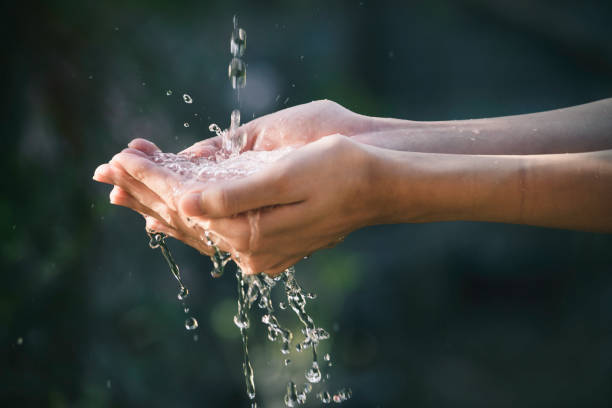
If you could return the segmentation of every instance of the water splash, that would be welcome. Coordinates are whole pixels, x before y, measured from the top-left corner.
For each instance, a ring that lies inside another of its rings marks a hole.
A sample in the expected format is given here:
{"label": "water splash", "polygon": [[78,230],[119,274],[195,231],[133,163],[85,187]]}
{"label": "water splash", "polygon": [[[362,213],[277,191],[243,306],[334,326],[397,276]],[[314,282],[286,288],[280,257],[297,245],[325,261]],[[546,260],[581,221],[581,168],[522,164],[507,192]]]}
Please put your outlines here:
{"label": "water splash", "polygon": [[[177,299],[182,302],[183,309],[185,313],[188,313],[189,309],[185,304],[185,300],[189,295],[189,291],[182,282],[180,271],[169,249],[166,244],[166,240],[167,236],[163,233],[146,230],[149,238],[149,247],[153,249],[160,249],[164,258],[166,261],[173,276],[177,281],[179,285],[179,291],[177,295]],[[185,322],[185,328],[190,331],[194,330],[198,328],[198,323],[195,317],[188,317]]]}
{"label": "water splash", "polygon": [[[271,293],[276,284],[282,282],[286,300],[279,303],[279,309],[291,308],[303,326],[304,339],[295,345],[296,351],[301,352],[308,348],[312,348],[313,357],[311,366],[305,372],[306,383],[300,393],[292,380],[288,383],[284,402],[289,408],[304,403],[314,384],[319,384],[324,377],[317,359],[317,348],[320,342],[329,338],[329,333],[316,325],[306,310],[307,299],[316,299],[316,294],[304,291],[295,278],[295,269],[291,266],[274,279],[264,274],[246,276],[238,266],[236,273],[238,298],[237,303],[237,313],[233,319],[241,334],[243,349],[243,371],[248,399],[254,400],[256,396],[254,372],[249,356],[247,331],[250,326],[249,311],[255,302],[263,312],[261,321],[267,328],[267,337],[270,342],[280,341],[280,351],[282,355],[290,355],[290,347],[294,336],[291,331],[281,326],[275,314]],[[237,17],[234,15],[234,25],[230,42],[231,59],[228,69],[228,75],[236,97],[236,109],[232,110],[229,130],[222,130],[215,124],[209,125],[209,130],[219,136],[222,142],[222,151],[211,157],[200,157],[182,154],[155,153],[151,158],[154,162],[182,176],[183,187],[187,188],[192,183],[199,181],[229,180],[253,174],[293,150],[288,148],[264,152],[243,151],[248,137],[240,127],[239,90],[246,85],[246,65],[242,59],[246,49],[246,31],[238,27]],[[189,293],[182,283],[179,270],[165,243],[166,235],[149,231],[151,248],[160,248],[180,288],[178,299],[183,301]],[[229,253],[221,251],[214,243],[210,232],[204,231],[204,241],[214,250],[211,259],[213,264],[212,277],[221,277],[227,264],[232,259]],[[350,398],[350,391],[341,390],[332,397],[335,403]],[[198,328],[198,321],[190,316],[185,322],[185,326],[189,331]],[[328,403],[333,400],[328,390],[317,394],[322,403]],[[184,93],[183,98],[186,103],[192,103],[191,97]],[[323,360],[330,361],[331,357],[327,353]],[[257,407],[257,403],[253,400],[251,407]],[[287,358],[283,361],[288,365],[291,360]]]}

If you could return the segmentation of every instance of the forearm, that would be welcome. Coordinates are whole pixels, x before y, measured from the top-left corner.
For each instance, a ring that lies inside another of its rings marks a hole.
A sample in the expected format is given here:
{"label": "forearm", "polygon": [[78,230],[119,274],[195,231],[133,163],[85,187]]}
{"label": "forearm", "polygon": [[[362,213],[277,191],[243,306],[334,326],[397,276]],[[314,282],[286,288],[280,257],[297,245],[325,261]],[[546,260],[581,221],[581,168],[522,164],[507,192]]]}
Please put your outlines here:
{"label": "forearm", "polygon": [[499,222],[596,231],[612,232],[612,150],[588,153],[520,156],[487,156],[432,154],[395,152],[377,150],[376,182],[381,199],[380,208],[384,210],[378,221],[386,223],[443,221],[454,220]]}
{"label": "forearm", "polygon": [[510,155],[569,153],[612,149],[612,99],[604,100],[569,108],[524,115],[468,120],[429,122],[420,122],[381,118],[371,118],[371,123],[363,133],[352,136],[355,140],[368,144],[394,150],[435,153],[466,154],[503,154]]}

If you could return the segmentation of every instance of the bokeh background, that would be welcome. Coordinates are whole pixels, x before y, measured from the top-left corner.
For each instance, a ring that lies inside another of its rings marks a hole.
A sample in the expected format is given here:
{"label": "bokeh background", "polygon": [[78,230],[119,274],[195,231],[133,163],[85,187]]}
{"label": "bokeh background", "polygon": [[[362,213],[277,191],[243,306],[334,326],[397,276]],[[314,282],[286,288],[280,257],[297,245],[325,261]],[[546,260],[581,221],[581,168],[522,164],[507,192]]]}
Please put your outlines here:
{"label": "bokeh background", "polygon": [[[197,342],[183,327],[185,316],[176,297],[177,287],[159,253],[148,248],[141,218],[128,210],[108,205],[109,187],[92,182],[93,170],[136,137],[150,138],[165,150],[177,151],[207,136],[210,121],[227,127],[233,97],[226,77],[232,14],[237,13],[248,35],[247,86],[243,99],[243,119],[317,99],[330,98],[359,113],[422,120],[440,120],[516,114],[574,105],[612,96],[612,4],[608,1],[451,0],[389,2],[377,1],[154,1],[24,1],[1,5],[3,50],[2,193],[0,204],[2,279],[0,286],[0,405],[6,407],[248,407],[241,370],[242,356],[239,334],[232,322],[236,296],[232,272],[215,281],[209,276],[210,261],[177,241],[170,244],[192,294],[189,305],[200,323]],[[519,226],[467,223],[378,226],[354,233],[340,246],[317,254],[297,265],[299,281],[320,296],[308,307],[316,321],[333,334],[320,351],[332,353],[326,389],[351,386],[354,398],[345,407],[606,407],[612,404],[612,236]],[[292,364],[284,368],[278,346],[268,343],[259,324],[254,324],[250,336],[260,407],[280,407],[288,378],[302,384],[309,356],[291,353]],[[297,321],[289,312],[280,312],[283,323],[298,329]],[[181,101],[183,92],[194,97],[191,106]]]}

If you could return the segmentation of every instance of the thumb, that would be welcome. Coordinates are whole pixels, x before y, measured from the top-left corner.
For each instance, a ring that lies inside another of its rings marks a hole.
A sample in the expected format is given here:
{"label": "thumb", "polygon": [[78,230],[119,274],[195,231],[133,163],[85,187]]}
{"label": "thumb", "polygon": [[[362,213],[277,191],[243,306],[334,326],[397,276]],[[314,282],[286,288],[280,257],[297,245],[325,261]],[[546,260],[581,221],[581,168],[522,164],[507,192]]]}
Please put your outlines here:
{"label": "thumb", "polygon": [[233,215],[260,208],[270,206],[294,203],[300,201],[296,191],[286,182],[284,177],[265,172],[260,173],[240,179],[215,184],[199,191],[193,191],[185,195],[181,200],[180,207],[187,216],[204,216],[212,218],[228,217]]}

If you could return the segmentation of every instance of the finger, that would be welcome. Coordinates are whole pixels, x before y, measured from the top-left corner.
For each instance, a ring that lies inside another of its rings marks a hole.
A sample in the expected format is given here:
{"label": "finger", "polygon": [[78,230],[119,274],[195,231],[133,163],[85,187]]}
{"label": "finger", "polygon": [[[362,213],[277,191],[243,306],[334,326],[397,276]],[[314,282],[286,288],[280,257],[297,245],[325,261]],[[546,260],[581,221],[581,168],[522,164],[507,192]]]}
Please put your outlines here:
{"label": "finger", "polygon": [[180,207],[187,215],[196,216],[204,216],[212,218],[225,217],[268,206],[293,203],[302,200],[296,188],[290,188],[285,177],[281,176],[280,172],[276,172],[277,166],[273,167],[244,178],[215,184],[199,192],[194,192],[184,195],[180,203]]}
{"label": "finger", "polygon": [[161,151],[155,144],[145,139],[138,138],[131,141],[128,145],[128,147],[141,151],[149,155],[156,153]]}
{"label": "finger", "polygon": [[113,184],[111,181],[109,174],[109,165],[110,164],[106,163],[97,167],[92,178],[96,181],[108,184]]}
{"label": "finger", "polygon": [[190,155],[196,157],[208,157],[213,155],[221,149],[221,138],[217,136],[196,143],[192,146],[180,152],[179,154],[185,154]]}
{"label": "finger", "polygon": [[136,180],[143,184],[158,196],[163,198],[170,208],[174,210],[174,192],[180,188],[180,184],[177,176],[168,170],[145,158],[126,149],[122,152],[114,156],[110,163],[116,164]]}
{"label": "finger", "polygon": [[262,271],[262,273],[264,273],[271,277],[275,277],[277,276],[287,269],[296,264],[302,259],[303,259],[303,256],[299,256],[282,262],[271,268],[267,270]]}
{"label": "finger", "polygon": [[150,216],[167,225],[164,219],[156,212],[150,208],[143,205],[136,199],[124,189],[118,186],[114,186],[114,187],[110,194],[110,200],[111,204],[117,205],[129,208],[143,215]]}
{"label": "finger", "polygon": [[146,215],[148,216],[144,216],[146,223],[146,227],[147,231],[161,232],[174,238],[183,241],[185,238],[185,236],[177,230],[153,217]]}
{"label": "finger", "polygon": [[214,231],[214,233],[221,237],[232,245],[234,250],[239,252],[248,251],[250,248],[251,226],[246,215],[238,215],[240,216],[211,219],[206,219],[205,223],[206,227],[209,231]]}
{"label": "finger", "polygon": [[129,193],[137,201],[141,203],[144,207],[148,208],[155,213],[157,218],[171,225],[173,218],[165,201],[146,186],[136,180],[127,173],[123,168],[116,164],[110,164],[108,172],[111,183],[120,187]]}

